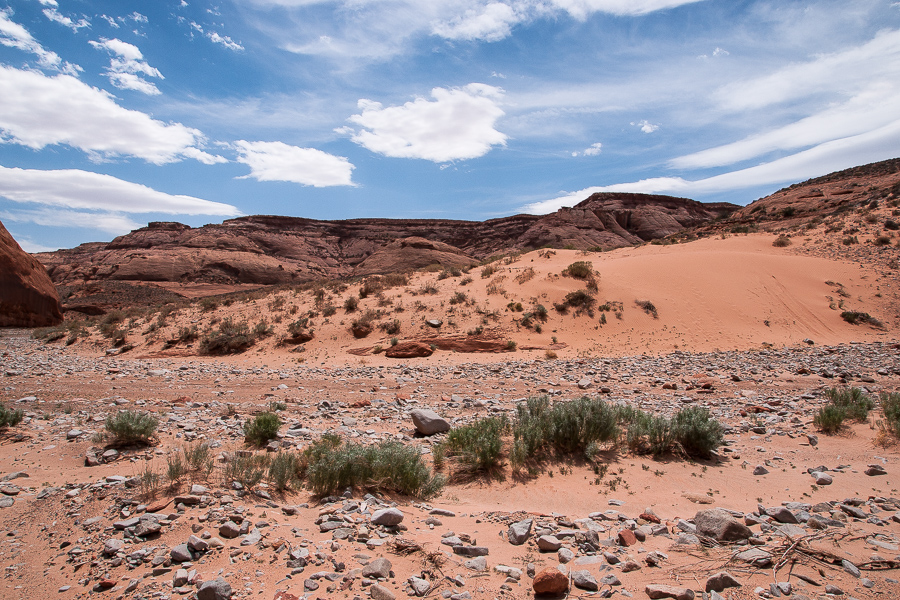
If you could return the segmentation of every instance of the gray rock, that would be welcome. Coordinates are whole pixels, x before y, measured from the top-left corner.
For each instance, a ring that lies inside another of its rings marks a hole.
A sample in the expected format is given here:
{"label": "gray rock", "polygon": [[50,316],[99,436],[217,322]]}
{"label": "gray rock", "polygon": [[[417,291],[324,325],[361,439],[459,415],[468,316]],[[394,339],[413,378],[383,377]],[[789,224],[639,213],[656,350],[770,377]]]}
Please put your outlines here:
{"label": "gray rock", "polygon": [[667,585],[655,584],[648,584],[645,588],[645,592],[652,600],[663,598],[673,598],[676,600],[694,600],[695,595],[692,589]]}
{"label": "gray rock", "polygon": [[622,585],[622,584],[618,577],[614,574],[611,573],[604,576],[600,579],[600,585],[618,586]]}
{"label": "gray rock", "polygon": [[104,541],[104,547],[102,551],[103,555],[108,557],[113,556],[118,552],[124,548],[124,541],[116,538],[110,538]]}
{"label": "gray rock", "polygon": [[562,547],[562,543],[553,535],[542,535],[537,540],[537,545],[540,551],[545,552],[554,552],[558,550]]}
{"label": "gray rock", "polygon": [[373,560],[363,567],[362,572],[362,577],[385,579],[389,578],[392,566],[391,561],[386,558],[380,557]]}
{"label": "gray rock", "polygon": [[240,527],[234,522],[229,520],[224,523],[219,529],[219,536],[226,539],[232,539],[238,537],[240,534]]}
{"label": "gray rock", "polygon": [[736,520],[730,513],[720,509],[698,510],[694,519],[698,534],[713,538],[717,541],[737,541],[750,538],[753,532],[745,525]]}
{"label": "gray rock", "polygon": [[403,521],[404,515],[399,509],[393,508],[387,508],[376,511],[371,518],[372,523],[377,525],[392,526],[398,525]]}
{"label": "gray rock", "polygon": [[173,587],[179,587],[184,586],[188,581],[188,574],[187,570],[183,568],[178,568],[175,572],[173,576]]}
{"label": "gray rock", "polygon": [[193,558],[187,544],[181,544],[171,549],[170,554],[171,558],[174,563],[191,562]]}
{"label": "gray rock", "polygon": [[533,523],[533,519],[527,519],[511,524],[508,529],[507,534],[509,542],[514,545],[521,545],[525,543],[530,536],[531,530]]}
{"label": "gray rock", "polygon": [[385,587],[379,584],[375,584],[370,587],[370,595],[373,600],[395,600],[395,595],[392,591]]}
{"label": "gray rock", "polygon": [[481,546],[453,546],[453,553],[463,556],[475,557],[480,556],[485,556],[489,554],[489,548]]}
{"label": "gray rock", "polygon": [[861,577],[861,573],[859,569],[856,565],[845,559],[844,558],[841,562],[843,569],[854,577],[859,578]]}
{"label": "gray rock", "polygon": [[572,572],[572,583],[577,588],[590,591],[595,591],[599,590],[599,584],[595,577],[587,570],[579,570]]}
{"label": "gray rock", "polygon": [[262,535],[259,529],[253,528],[241,541],[241,546],[250,546],[255,545],[261,541]]}
{"label": "gray rock", "polygon": [[705,591],[709,592],[711,591],[720,592],[728,588],[736,587],[740,587],[741,583],[729,573],[727,571],[723,571],[710,576],[707,580],[705,586]]}
{"label": "gray rock", "polygon": [[797,524],[800,522],[793,513],[785,507],[774,507],[766,509],[766,514],[778,522],[783,523]]}
{"label": "gray rock", "polygon": [[811,474],[815,478],[816,485],[831,485],[833,482],[833,478],[829,475],[825,473],[816,471]]}
{"label": "gray rock", "polygon": [[431,588],[431,584],[427,580],[414,576],[412,576],[407,580],[415,595],[421,597],[426,595]]}
{"label": "gray rock", "polygon": [[464,565],[467,569],[478,572],[482,572],[487,570],[487,562],[485,556],[480,556],[475,558],[465,561]]}
{"label": "gray rock", "polygon": [[772,564],[772,554],[758,548],[750,548],[735,555],[735,558],[740,561],[752,564],[757,567],[764,568]]}
{"label": "gray rock", "polygon": [[418,433],[428,436],[448,431],[451,429],[450,423],[431,410],[427,409],[413,409],[410,414],[415,427]]}
{"label": "gray rock", "polygon": [[759,476],[764,475],[769,473],[768,469],[762,465],[758,465],[754,468],[753,472],[753,475]]}
{"label": "gray rock", "polygon": [[232,591],[231,587],[224,578],[220,577],[213,580],[206,581],[201,585],[197,593],[198,600],[230,600],[232,596]]}
{"label": "gray rock", "polygon": [[883,466],[876,464],[870,464],[864,472],[866,475],[871,476],[885,475],[887,473]]}
{"label": "gray rock", "polygon": [[842,589],[837,586],[830,584],[826,584],[825,589],[825,593],[831,595],[843,595],[844,593]]}
{"label": "gray rock", "polygon": [[562,564],[566,564],[573,560],[575,556],[574,552],[567,548],[563,547],[558,550],[557,557],[558,555],[558,561]]}
{"label": "gray rock", "polygon": [[187,544],[189,548],[195,551],[200,552],[205,552],[209,547],[208,542],[194,535],[191,535],[188,540]]}

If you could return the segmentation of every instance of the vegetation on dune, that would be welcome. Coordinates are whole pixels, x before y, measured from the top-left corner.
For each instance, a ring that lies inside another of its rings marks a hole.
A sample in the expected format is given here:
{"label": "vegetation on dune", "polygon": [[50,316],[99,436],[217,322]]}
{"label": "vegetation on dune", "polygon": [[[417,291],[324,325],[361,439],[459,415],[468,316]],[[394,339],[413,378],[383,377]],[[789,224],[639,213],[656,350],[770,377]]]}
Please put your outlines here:
{"label": "vegetation on dune", "polygon": [[149,444],[158,426],[159,421],[156,417],[146,412],[127,410],[123,410],[107,417],[105,423],[105,430],[111,438],[111,443],[115,445],[124,445]]}

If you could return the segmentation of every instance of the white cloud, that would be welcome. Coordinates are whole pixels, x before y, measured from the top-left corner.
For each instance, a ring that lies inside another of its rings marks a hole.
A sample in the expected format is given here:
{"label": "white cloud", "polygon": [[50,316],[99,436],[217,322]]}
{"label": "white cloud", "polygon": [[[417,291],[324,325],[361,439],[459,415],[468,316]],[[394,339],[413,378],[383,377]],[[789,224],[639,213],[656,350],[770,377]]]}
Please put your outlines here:
{"label": "white cloud", "polygon": [[648,134],[656,131],[659,129],[659,125],[653,124],[646,120],[642,120],[636,123],[632,122],[631,125],[639,127],[641,131]]}
{"label": "white cloud", "polygon": [[652,178],[634,182],[587,188],[551,199],[526,205],[521,210],[533,214],[545,214],[566,206],[573,206],[593,193],[606,192],[656,193],[686,195],[702,195],[805,180],[832,172],[893,157],[897,155],[897,141],[900,137],[900,119],[877,129],[862,134],[825,142],[807,150],[759,165],[693,181],[677,177]]}
{"label": "white cloud", "polygon": [[167,194],[143,185],[123,180],[112,176],[79,170],[41,170],[0,167],[0,196],[17,203],[33,203],[77,210],[102,211],[117,213],[159,213],[197,215],[240,216],[240,211],[233,206],[188,196]]}
{"label": "white cloud", "polygon": [[492,2],[484,6],[471,9],[447,22],[437,23],[433,26],[432,32],[436,35],[449,39],[496,41],[506,38],[510,35],[512,26],[520,21],[522,18],[510,5],[499,2]]}
{"label": "white cloud", "polygon": [[596,156],[602,153],[602,143],[597,142],[593,144],[588,148],[583,151],[583,155],[588,156]]}
{"label": "white cloud", "polygon": [[144,15],[135,11],[129,15],[130,19],[138,23],[148,23],[148,18]]}
{"label": "white cloud", "polygon": [[139,91],[148,95],[157,95],[162,94],[153,83],[143,79],[140,75],[164,79],[160,71],[143,60],[143,55],[137,47],[129,43],[116,39],[109,39],[101,38],[100,42],[94,41],[89,42],[95,49],[109,51],[113,56],[105,73],[115,87]]}
{"label": "white cloud", "polygon": [[36,55],[41,66],[66,72],[74,75],[80,69],[75,65],[64,63],[56,53],[45,49],[23,26],[11,20],[12,9],[0,9],[0,44],[27,52]]}
{"label": "white cloud", "polygon": [[50,20],[57,23],[70,28],[75,32],[82,28],[90,27],[90,22],[85,18],[80,18],[77,22],[62,14],[54,8],[47,8],[42,11],[45,16]]}
{"label": "white cloud", "polygon": [[57,0],[38,0],[41,5],[51,7],[58,7],[58,3]]}
{"label": "white cloud", "polygon": [[[497,41],[508,37],[516,25],[566,15],[582,20],[597,12],[622,16],[638,16],[704,0],[501,0],[394,0],[251,0],[250,3],[266,8],[278,6],[290,9],[280,34],[282,48],[299,53],[332,56],[338,58],[366,58],[384,60],[400,52],[411,39],[429,34],[452,40]],[[309,18],[304,11],[313,7],[319,10],[333,9],[333,18],[327,22],[315,17]]]}
{"label": "white cloud", "polygon": [[496,121],[505,114],[498,104],[504,92],[499,88],[482,84],[473,83],[461,88],[434,88],[431,93],[433,102],[420,97],[401,106],[383,107],[380,103],[364,99],[358,104],[362,112],[347,119],[361,127],[359,131],[344,127],[343,132],[351,133],[351,139],[371,151],[393,157],[426,159],[435,162],[443,162],[480,157],[490,151],[493,146],[505,144],[507,136],[494,128]]}
{"label": "white cloud", "polygon": [[[0,211],[0,215],[3,221],[32,223],[48,227],[75,227],[98,230],[113,235],[121,235],[143,226],[126,215],[109,212],[83,212],[54,208],[41,208],[32,210],[16,210]],[[56,249],[24,241],[16,238],[26,252],[35,252],[52,251]]]}
{"label": "white cloud", "polygon": [[104,14],[99,16],[106,21],[110,26],[116,29],[120,29],[120,26],[114,18]]}
{"label": "white cloud", "polygon": [[102,157],[134,156],[155,164],[174,162],[194,152],[203,142],[202,132],[178,123],[166,123],[154,119],[142,112],[121,108],[108,93],[90,86],[67,74],[49,77],[37,72],[16,69],[0,64],[0,89],[5,90],[0,96],[0,140],[24,145],[37,150],[51,144],[65,144]]}
{"label": "white cloud", "polygon": [[228,49],[235,51],[241,51],[245,49],[240,43],[235,42],[228,36],[223,36],[215,32],[207,32],[205,35],[213,42],[222,45]]}
{"label": "white cloud", "polygon": [[253,177],[259,181],[287,181],[317,187],[340,186],[354,186],[351,176],[354,167],[347,158],[333,155],[311,148],[302,148],[279,142],[251,142],[239,139],[234,145],[240,155],[237,161],[251,167],[251,173],[243,178]]}

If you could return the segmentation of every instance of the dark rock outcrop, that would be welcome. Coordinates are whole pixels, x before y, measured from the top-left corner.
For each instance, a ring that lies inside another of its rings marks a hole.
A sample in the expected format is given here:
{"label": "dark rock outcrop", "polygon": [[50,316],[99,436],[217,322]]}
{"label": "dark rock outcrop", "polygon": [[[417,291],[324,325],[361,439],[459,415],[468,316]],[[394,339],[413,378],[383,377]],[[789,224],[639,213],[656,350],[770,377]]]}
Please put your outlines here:
{"label": "dark rock outcrop", "polygon": [[34,327],[55,325],[62,321],[62,315],[59,296],[44,267],[38,260],[23,251],[0,222],[0,327]]}

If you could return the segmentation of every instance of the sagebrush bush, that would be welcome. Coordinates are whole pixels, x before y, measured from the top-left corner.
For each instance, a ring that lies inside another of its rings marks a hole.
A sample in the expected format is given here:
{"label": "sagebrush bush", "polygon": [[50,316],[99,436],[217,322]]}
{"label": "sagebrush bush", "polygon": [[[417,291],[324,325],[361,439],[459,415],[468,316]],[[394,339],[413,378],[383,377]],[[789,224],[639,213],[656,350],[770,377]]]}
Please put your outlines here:
{"label": "sagebrush bush", "polygon": [[209,355],[220,354],[228,354],[245,350],[254,344],[255,340],[246,322],[235,322],[229,317],[220,322],[219,327],[209,333],[201,339],[199,347],[200,353]]}
{"label": "sagebrush bush", "polygon": [[105,429],[112,438],[113,443],[122,445],[143,444],[149,444],[158,424],[158,418],[145,412],[126,410],[122,410],[113,415],[108,416],[105,422]]}
{"label": "sagebrush bush", "polygon": [[654,415],[629,407],[621,407],[620,412],[620,422],[626,424],[626,443],[629,449],[636,454],[650,454],[657,456],[670,452],[675,442],[675,436],[670,420],[660,415]]}
{"label": "sagebrush bush", "polygon": [[589,290],[577,290],[567,294],[564,299],[564,304],[567,306],[574,307],[585,310],[590,310],[595,304],[596,300]]}
{"label": "sagebrush bush", "polygon": [[305,471],[306,479],[312,491],[319,495],[329,495],[343,490],[348,487],[360,487],[377,490],[392,491],[419,498],[429,498],[439,493],[444,481],[444,477],[433,475],[425,464],[417,449],[392,441],[386,441],[374,446],[364,446],[350,442],[345,443],[335,436],[325,436],[320,440],[304,450]]}
{"label": "sagebrush bush", "polygon": [[723,428],[720,423],[710,418],[709,410],[702,407],[690,407],[682,410],[673,417],[671,427],[675,440],[686,454],[690,456],[707,457],[723,443]]}
{"label": "sagebrush bush", "polygon": [[268,441],[275,438],[281,425],[281,421],[277,414],[270,412],[262,412],[252,419],[245,422],[243,428],[246,441],[252,444],[259,446],[265,445]]}
{"label": "sagebrush bush", "polygon": [[874,402],[862,389],[853,387],[854,388],[831,388],[826,391],[826,396],[831,404],[843,408],[847,418],[862,422],[867,420],[869,411],[874,407]]}
{"label": "sagebrush bush", "polygon": [[345,312],[353,312],[357,310],[359,302],[359,298],[356,296],[349,296],[344,302],[344,308]]}
{"label": "sagebrush bush", "polygon": [[586,279],[593,274],[593,266],[591,262],[587,261],[576,261],[568,266],[563,272],[563,274],[574,278],[582,279]]}
{"label": "sagebrush bush", "polygon": [[214,467],[214,461],[210,445],[206,442],[202,442],[197,444],[183,446],[184,461],[188,469],[192,472],[198,472],[209,476]]}
{"label": "sagebrush bush", "polygon": [[786,235],[782,234],[775,239],[772,244],[775,247],[786,247],[792,245],[792,240]]}
{"label": "sagebrush bush", "polygon": [[846,411],[841,407],[832,404],[828,404],[820,408],[814,417],[813,422],[816,427],[824,433],[829,434],[835,433],[843,427],[843,423],[846,418]]}
{"label": "sagebrush bush", "polygon": [[896,392],[881,392],[879,400],[884,414],[884,419],[890,432],[896,437],[900,437],[900,393]]}
{"label": "sagebrush bush", "polygon": [[509,428],[509,422],[506,416],[483,418],[471,424],[454,428],[448,434],[446,446],[450,453],[458,458],[461,464],[471,471],[490,471],[499,466],[502,449],[502,436]]}
{"label": "sagebrush bush", "polygon": [[301,465],[297,455],[291,452],[279,452],[271,458],[268,468],[268,477],[275,489],[279,491],[285,491],[301,481],[300,477]]}
{"label": "sagebrush bush", "polygon": [[270,460],[266,454],[252,454],[248,456],[235,455],[231,457],[226,466],[223,473],[223,477],[226,487],[231,487],[233,482],[236,482],[245,488],[251,489],[260,483],[265,477],[268,471]]}
{"label": "sagebrush bush", "polygon": [[22,421],[24,417],[24,412],[20,409],[15,409],[11,410],[4,405],[0,404],[0,429],[8,427],[14,427]]}

